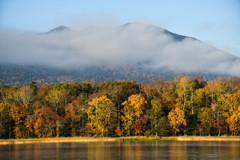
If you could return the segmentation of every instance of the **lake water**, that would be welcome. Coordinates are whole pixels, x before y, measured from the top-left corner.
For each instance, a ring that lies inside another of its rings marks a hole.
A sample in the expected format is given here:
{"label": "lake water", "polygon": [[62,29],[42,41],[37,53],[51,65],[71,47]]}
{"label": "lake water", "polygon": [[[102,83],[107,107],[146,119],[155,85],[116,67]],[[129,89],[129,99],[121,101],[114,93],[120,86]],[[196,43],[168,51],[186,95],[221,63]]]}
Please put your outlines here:
{"label": "lake water", "polygon": [[47,159],[51,160],[55,159],[60,160],[68,159],[107,160],[156,160],[160,159],[175,160],[183,160],[188,159],[195,160],[201,159],[205,160],[222,159],[240,159],[240,142],[190,142],[168,141],[130,141],[126,142],[101,142],[79,143],[61,143],[39,144],[30,144],[8,145],[4,145],[0,146],[0,160],[34,160]]}

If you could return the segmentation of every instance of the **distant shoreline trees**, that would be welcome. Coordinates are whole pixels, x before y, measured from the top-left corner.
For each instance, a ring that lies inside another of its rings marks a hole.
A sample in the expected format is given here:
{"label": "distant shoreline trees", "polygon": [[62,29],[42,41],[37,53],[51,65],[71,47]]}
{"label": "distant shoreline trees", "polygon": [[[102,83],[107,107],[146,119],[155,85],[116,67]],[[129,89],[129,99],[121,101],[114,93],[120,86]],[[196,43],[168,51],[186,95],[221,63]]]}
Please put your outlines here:
{"label": "distant shoreline trees", "polygon": [[156,135],[160,136],[181,135],[240,135],[240,78],[227,78],[208,81],[204,80],[200,77],[191,78],[183,75],[181,75],[172,80],[165,81],[161,79],[148,83],[142,85],[133,81],[105,81],[95,84],[91,81],[65,83],[65,82],[54,85],[46,84],[39,86],[34,82],[27,86],[0,86],[0,138],[20,138],[49,137],[94,136],[101,136],[108,137],[138,135]]}

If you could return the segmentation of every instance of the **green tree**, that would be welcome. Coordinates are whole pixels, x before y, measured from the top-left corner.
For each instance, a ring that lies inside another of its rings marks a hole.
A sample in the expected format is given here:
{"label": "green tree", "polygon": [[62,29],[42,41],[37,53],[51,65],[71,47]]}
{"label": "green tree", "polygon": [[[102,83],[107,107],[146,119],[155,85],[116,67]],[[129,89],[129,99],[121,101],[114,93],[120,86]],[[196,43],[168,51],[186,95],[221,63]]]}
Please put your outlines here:
{"label": "green tree", "polygon": [[64,90],[51,90],[48,94],[48,98],[47,98],[52,105],[53,106],[53,110],[58,114],[56,121],[56,136],[59,137],[60,135],[60,129],[63,125],[63,123],[65,112],[65,106],[66,106],[68,101],[69,95],[68,91]]}
{"label": "green tree", "polygon": [[151,128],[153,134],[154,132],[157,136],[159,131],[160,126],[158,125],[160,125],[159,121],[163,115],[162,106],[162,104],[155,98],[151,100],[151,107],[152,107],[150,111],[150,114]]}

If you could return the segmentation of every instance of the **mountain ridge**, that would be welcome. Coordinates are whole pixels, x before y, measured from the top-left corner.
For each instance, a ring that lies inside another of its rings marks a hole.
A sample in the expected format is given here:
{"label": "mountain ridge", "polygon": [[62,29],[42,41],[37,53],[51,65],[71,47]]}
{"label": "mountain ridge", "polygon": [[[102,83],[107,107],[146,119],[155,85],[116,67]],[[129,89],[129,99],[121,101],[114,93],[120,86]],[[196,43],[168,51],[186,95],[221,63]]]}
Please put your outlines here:
{"label": "mountain ridge", "polygon": [[61,25],[57,27],[52,29],[45,33],[59,32],[62,31],[71,30],[71,28],[63,25]]}
{"label": "mountain ridge", "polygon": [[220,50],[205,43],[195,38],[176,34],[172,32],[155,25],[144,24],[140,23],[127,23],[121,26],[113,28],[103,27],[92,27],[78,31],[73,30],[69,27],[61,25],[44,33],[25,36],[20,37],[20,42],[17,41],[16,50],[5,48],[4,44],[0,45],[6,53],[3,53],[3,57],[0,61],[0,76],[1,80],[0,84],[15,85],[27,84],[32,81],[36,81],[41,84],[44,83],[57,83],[63,81],[80,81],[88,79],[98,82],[102,80],[134,80],[142,83],[151,81],[159,78],[168,79],[180,74],[185,74],[193,76],[202,75],[207,79],[211,79],[220,76],[239,76],[240,58]]}

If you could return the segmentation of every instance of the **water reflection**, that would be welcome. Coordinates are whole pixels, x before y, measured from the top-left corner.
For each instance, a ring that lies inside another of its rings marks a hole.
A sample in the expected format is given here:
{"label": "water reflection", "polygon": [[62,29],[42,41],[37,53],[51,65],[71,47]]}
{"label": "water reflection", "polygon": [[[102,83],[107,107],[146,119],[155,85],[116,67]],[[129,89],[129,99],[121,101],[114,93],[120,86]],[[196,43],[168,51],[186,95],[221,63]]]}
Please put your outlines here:
{"label": "water reflection", "polygon": [[159,141],[143,142],[137,141],[129,142],[102,142],[80,143],[63,143],[41,144],[10,145],[0,146],[0,160],[9,160],[7,159],[15,160],[24,159],[28,160],[54,159],[58,160],[69,159],[85,159],[92,160],[96,159],[101,160],[110,160],[114,159],[125,160],[143,160],[148,159],[153,160],[164,159],[168,160],[203,159],[207,160],[210,159],[240,159],[240,142],[197,142]]}
{"label": "water reflection", "polygon": [[172,160],[182,160],[187,159],[187,145],[186,143],[188,142],[171,142],[169,145],[169,159]]}

